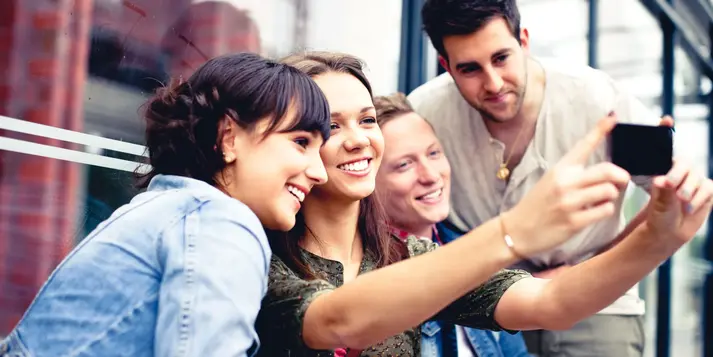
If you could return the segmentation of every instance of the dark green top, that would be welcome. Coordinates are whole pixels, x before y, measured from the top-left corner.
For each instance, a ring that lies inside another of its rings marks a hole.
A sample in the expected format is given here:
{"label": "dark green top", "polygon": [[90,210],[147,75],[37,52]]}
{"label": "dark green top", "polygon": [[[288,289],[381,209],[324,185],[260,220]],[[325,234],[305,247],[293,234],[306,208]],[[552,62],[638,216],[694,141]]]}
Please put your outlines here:
{"label": "dark green top", "polygon": [[[280,259],[273,255],[269,274],[268,291],[263,301],[256,325],[260,341],[259,356],[287,356],[334,357],[334,351],[316,350],[309,349],[303,342],[301,333],[303,317],[310,303],[321,294],[330,292],[343,284],[343,267],[341,263],[323,258],[303,250],[303,258],[314,273],[324,279],[308,281],[301,278]],[[454,302],[436,315],[433,319],[451,322],[463,326],[496,331],[504,330],[494,320],[494,312],[497,303],[505,291],[515,282],[531,275],[521,270],[501,270],[475,290]],[[360,356],[410,356],[415,357],[420,355],[420,328],[412,328],[363,350]],[[406,243],[411,257],[437,249],[438,245],[428,240],[409,236]],[[376,268],[376,260],[373,254],[365,252],[358,274],[362,274]]]}

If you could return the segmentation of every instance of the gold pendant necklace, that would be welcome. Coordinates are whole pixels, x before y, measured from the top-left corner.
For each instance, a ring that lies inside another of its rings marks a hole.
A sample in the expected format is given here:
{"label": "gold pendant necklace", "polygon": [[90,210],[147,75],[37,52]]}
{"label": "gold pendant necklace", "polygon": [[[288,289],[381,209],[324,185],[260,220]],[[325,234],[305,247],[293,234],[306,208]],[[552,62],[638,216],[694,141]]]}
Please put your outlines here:
{"label": "gold pendant necklace", "polygon": [[501,163],[496,175],[497,178],[504,181],[507,180],[510,174],[510,170],[507,168],[506,163]]}
{"label": "gold pendant necklace", "polygon": [[499,167],[496,173],[496,176],[499,180],[506,181],[508,180],[511,173],[510,168],[509,170],[508,165],[514,153],[516,147],[524,131],[525,125],[523,125],[520,130],[516,138],[511,147],[510,153],[507,158],[504,162],[500,163]]}

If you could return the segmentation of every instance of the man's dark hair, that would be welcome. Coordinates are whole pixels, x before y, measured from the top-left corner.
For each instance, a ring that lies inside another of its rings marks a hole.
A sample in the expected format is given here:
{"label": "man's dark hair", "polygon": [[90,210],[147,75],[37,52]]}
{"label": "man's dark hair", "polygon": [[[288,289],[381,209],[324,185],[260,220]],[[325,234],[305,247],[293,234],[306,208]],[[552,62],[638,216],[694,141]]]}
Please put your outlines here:
{"label": "man's dark hair", "polygon": [[446,36],[471,34],[479,30],[493,19],[502,18],[507,22],[514,37],[520,42],[520,16],[516,0],[425,0],[421,14],[424,29],[439,54],[447,59],[448,57],[444,47],[443,40]]}

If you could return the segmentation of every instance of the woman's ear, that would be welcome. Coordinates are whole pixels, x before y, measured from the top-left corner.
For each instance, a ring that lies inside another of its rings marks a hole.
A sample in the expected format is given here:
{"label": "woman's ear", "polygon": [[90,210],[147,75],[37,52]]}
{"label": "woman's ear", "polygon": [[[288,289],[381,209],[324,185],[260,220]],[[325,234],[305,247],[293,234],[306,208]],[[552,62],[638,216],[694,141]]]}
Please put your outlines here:
{"label": "woman's ear", "polygon": [[226,164],[231,164],[237,159],[239,140],[239,136],[242,131],[232,119],[225,117],[219,125],[219,129],[222,134],[220,143],[223,154],[223,159]]}

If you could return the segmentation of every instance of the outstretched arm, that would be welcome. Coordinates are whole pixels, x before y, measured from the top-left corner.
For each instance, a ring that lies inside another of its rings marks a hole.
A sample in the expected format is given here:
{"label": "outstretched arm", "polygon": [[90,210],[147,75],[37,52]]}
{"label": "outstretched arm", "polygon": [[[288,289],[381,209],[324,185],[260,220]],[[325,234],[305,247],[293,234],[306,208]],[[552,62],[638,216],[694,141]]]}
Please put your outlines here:
{"label": "outstretched arm", "polygon": [[667,176],[659,176],[653,181],[652,198],[644,212],[645,221],[639,225],[621,242],[607,251],[587,261],[570,268],[551,280],[539,279],[524,279],[514,284],[503,296],[496,309],[496,319],[501,326],[510,329],[566,329],[582,319],[597,312],[610,304],[674,253],[693,237],[710,213],[713,194],[713,181],[693,174],[685,164],[677,162]]}
{"label": "outstretched arm", "polygon": [[[614,212],[614,202],[630,178],[626,172],[608,162],[585,169],[583,165],[613,127],[615,118],[609,117],[604,119],[544,176],[533,189],[513,209],[473,230],[456,241],[434,251],[360,276],[351,282],[314,298],[305,309],[302,325],[302,339],[311,349],[328,349],[340,347],[364,348],[421,323],[460,297],[482,284],[496,272],[520,259],[515,252],[526,256],[549,249],[562,243],[585,227],[611,216]],[[504,238],[507,233],[514,237],[515,250],[509,249]]]}

